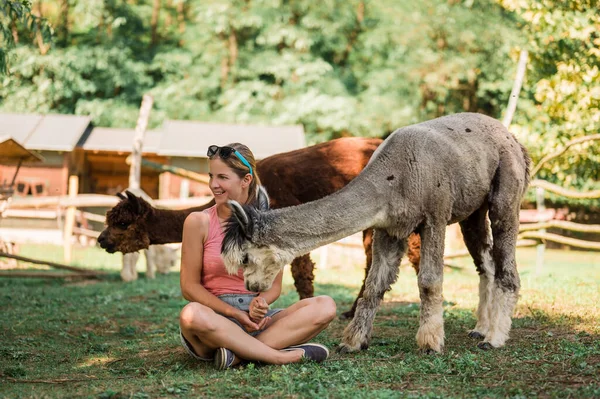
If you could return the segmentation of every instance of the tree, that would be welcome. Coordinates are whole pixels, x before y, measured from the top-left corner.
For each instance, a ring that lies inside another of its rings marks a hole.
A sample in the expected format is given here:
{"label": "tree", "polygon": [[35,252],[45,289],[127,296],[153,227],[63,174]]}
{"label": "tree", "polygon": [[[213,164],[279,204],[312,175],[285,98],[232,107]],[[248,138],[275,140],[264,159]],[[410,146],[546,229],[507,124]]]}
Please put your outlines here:
{"label": "tree", "polygon": [[[530,54],[528,78],[532,106],[526,107],[515,122],[515,128],[520,129],[520,135],[530,149],[535,161],[554,148],[559,147],[571,139],[596,133],[600,130],[600,22],[599,3],[594,0],[575,0],[566,2],[554,0],[501,0],[501,4],[507,9],[518,14],[522,18],[523,26],[528,38],[527,48]],[[555,183],[580,189],[598,189],[600,177],[600,158],[598,142],[589,142],[572,149],[563,156],[544,166],[539,173],[540,177]]]}
{"label": "tree", "polygon": [[[492,1],[429,0],[422,2],[400,2],[396,0],[251,0],[166,0],[158,13],[159,0],[128,1],[124,0],[44,0],[44,12],[58,25],[65,20],[59,5],[68,4],[68,42],[42,55],[29,45],[21,45],[15,50],[14,75],[0,87],[1,109],[24,112],[60,112],[90,114],[97,126],[132,127],[142,95],[150,89],[155,101],[150,126],[159,125],[164,118],[264,124],[303,124],[310,144],[345,135],[382,136],[401,126],[449,113],[469,110],[500,117],[508,98],[516,64],[509,56],[521,37],[514,15]],[[178,25],[171,19],[176,14]]]}
{"label": "tree", "polygon": [[3,46],[0,47],[0,74],[7,74],[9,63],[8,54],[8,50],[14,48],[15,42],[19,37],[18,30],[20,29],[34,33],[39,33],[45,42],[49,42],[51,38],[52,32],[51,28],[45,19],[36,16],[32,13],[30,0],[3,0],[0,4],[0,33],[2,36],[2,42]]}

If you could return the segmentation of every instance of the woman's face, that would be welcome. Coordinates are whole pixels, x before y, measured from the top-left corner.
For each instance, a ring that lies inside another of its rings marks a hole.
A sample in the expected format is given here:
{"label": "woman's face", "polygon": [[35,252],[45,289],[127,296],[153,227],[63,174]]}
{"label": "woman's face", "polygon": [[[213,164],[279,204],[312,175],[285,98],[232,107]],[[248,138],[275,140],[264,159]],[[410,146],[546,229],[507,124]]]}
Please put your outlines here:
{"label": "woman's face", "polygon": [[218,157],[209,160],[209,175],[210,179],[209,184],[211,190],[214,196],[216,204],[220,205],[225,203],[229,200],[234,200],[244,204],[248,197],[248,189],[251,179],[248,174],[242,179],[226,164]]}

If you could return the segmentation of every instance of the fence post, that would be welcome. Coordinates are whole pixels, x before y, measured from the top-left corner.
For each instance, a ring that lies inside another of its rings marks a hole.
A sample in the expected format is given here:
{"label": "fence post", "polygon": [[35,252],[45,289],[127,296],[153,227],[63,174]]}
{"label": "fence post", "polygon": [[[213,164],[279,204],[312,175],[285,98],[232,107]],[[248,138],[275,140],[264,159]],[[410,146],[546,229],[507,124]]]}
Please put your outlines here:
{"label": "fence post", "polygon": [[[70,263],[72,256],[72,237],[75,220],[75,214],[76,206],[69,206],[66,212],[64,227],[63,243],[64,255],[64,259],[65,263]],[[76,198],[78,191],[78,176],[73,175],[69,177],[68,197],[72,199]]]}
{"label": "fence post", "polygon": [[153,97],[147,94],[146,93],[143,97],[139,115],[135,130],[131,160],[129,179],[129,188],[134,189],[141,189],[141,157],[144,137],[145,135],[151,110],[153,103]]}
{"label": "fence post", "polygon": [[[132,151],[129,179],[129,189],[137,190],[141,190],[141,159],[143,142],[149,118],[153,103],[153,97],[146,93],[143,97],[138,118],[136,125]],[[139,252],[123,254],[121,276],[124,281],[131,281],[137,279],[136,263],[139,257]]]}
{"label": "fence post", "polygon": [[522,50],[520,54],[515,81],[509,99],[509,103],[503,119],[503,124],[507,129],[510,125],[516,108],[518,99],[525,73],[527,64],[528,56],[528,50]]}
{"label": "fence post", "polygon": [[[545,245],[544,241],[540,241],[540,244],[537,245],[537,250],[536,265],[535,274],[540,275],[544,265],[544,261]],[[538,215],[541,215],[545,210],[545,204],[544,200],[545,194],[545,190],[540,187],[536,187],[536,203]],[[545,233],[547,229],[540,229],[539,232],[541,233]]]}
{"label": "fence post", "polygon": [[181,180],[180,185],[180,193],[179,198],[181,199],[185,199],[189,198],[190,186],[190,181],[185,178]]}

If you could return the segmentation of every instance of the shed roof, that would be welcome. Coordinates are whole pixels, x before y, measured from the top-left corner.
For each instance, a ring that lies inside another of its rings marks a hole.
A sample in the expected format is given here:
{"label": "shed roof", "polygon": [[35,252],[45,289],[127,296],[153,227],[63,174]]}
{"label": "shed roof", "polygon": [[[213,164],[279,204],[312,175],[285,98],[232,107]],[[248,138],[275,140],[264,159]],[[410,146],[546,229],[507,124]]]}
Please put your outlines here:
{"label": "shed roof", "polygon": [[43,161],[43,157],[36,153],[28,150],[10,136],[6,135],[0,137],[0,164],[7,165],[17,164],[19,161],[24,162],[34,162]]}
{"label": "shed roof", "polygon": [[27,140],[41,121],[44,116],[37,114],[18,114],[0,113],[0,136],[9,136],[16,141],[24,145]]}
{"label": "shed roof", "polygon": [[[143,153],[154,153],[165,156],[188,157],[205,157],[208,146],[213,144],[222,145],[238,141],[249,146],[257,159],[262,159],[277,153],[285,152],[305,147],[304,131],[302,125],[274,126],[222,124],[193,121],[185,121],[167,120],[160,131],[148,131],[144,138]],[[134,129],[92,128],[91,117],[56,114],[41,115],[37,114],[14,114],[0,113],[0,136],[7,134],[28,150],[73,151],[77,145],[87,150],[130,152],[135,133]]]}
{"label": "shed roof", "polygon": [[29,149],[57,151],[72,151],[80,140],[91,130],[91,118],[88,116],[82,116],[55,114],[45,115],[33,133],[25,143],[25,146]]}
{"label": "shed roof", "polygon": [[90,131],[91,127],[90,123],[92,119],[88,116],[81,116],[57,114],[40,115],[34,114],[10,114],[0,113],[0,134],[8,135],[12,137],[22,144],[26,148],[32,150],[67,151],[72,151],[80,140]]}
{"label": "shed roof", "polygon": [[159,145],[158,154],[166,156],[206,157],[207,147],[213,144],[224,145],[234,142],[241,142],[250,148],[257,159],[262,159],[277,153],[285,152],[305,147],[304,131],[302,125],[282,126],[240,125],[185,121],[167,120],[163,126],[163,134]]}
{"label": "shed roof", "polygon": [[[81,147],[85,150],[96,151],[107,151],[128,152],[132,151],[133,140],[135,135],[135,129],[106,128],[95,127]],[[145,132],[142,148],[142,153],[157,153],[161,135],[161,131],[150,130]]]}

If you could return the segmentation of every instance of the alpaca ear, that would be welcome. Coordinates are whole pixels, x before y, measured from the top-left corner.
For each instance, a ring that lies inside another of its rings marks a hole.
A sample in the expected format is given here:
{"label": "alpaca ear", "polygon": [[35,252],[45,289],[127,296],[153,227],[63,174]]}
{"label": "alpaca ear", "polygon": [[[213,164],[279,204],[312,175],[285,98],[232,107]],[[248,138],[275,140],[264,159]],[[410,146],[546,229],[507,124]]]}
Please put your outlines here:
{"label": "alpaca ear", "polygon": [[228,203],[229,206],[232,211],[232,215],[237,221],[243,231],[245,235],[248,235],[249,223],[250,223],[249,218],[244,209],[237,201],[230,200]]}
{"label": "alpaca ear", "polygon": [[126,200],[127,197],[120,192],[119,192],[115,195],[118,197],[122,200]]}
{"label": "alpaca ear", "polygon": [[261,185],[262,186],[258,186],[257,191],[257,209],[262,210],[260,211],[265,211],[269,210],[270,206],[269,201],[269,197],[265,187]]}
{"label": "alpaca ear", "polygon": [[126,190],[125,192],[132,206],[135,213],[140,214],[142,210],[141,208],[140,199],[132,193],[130,191]]}

